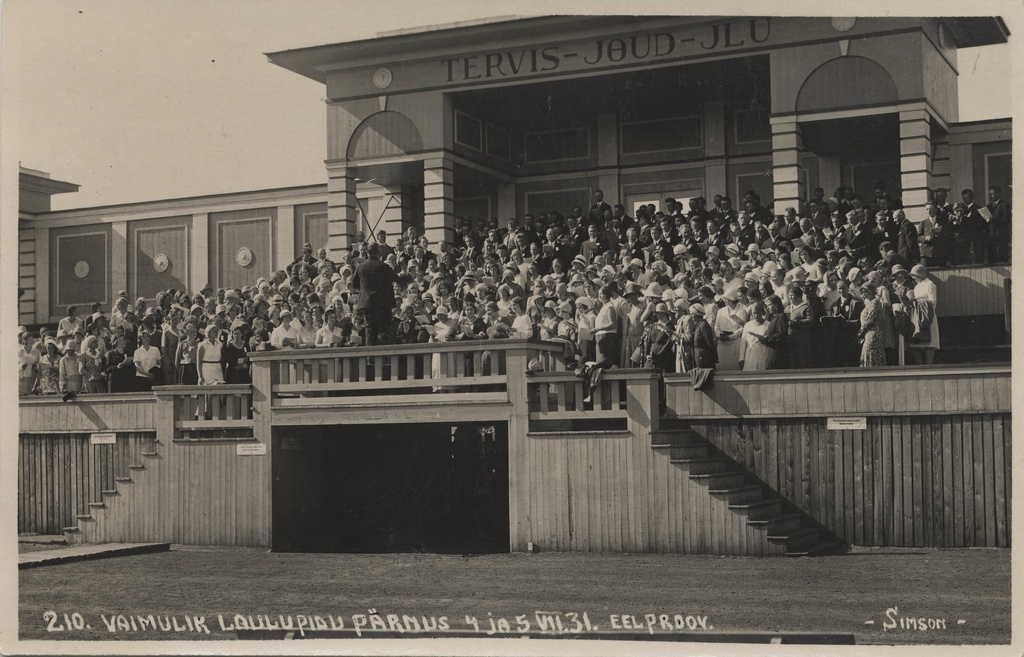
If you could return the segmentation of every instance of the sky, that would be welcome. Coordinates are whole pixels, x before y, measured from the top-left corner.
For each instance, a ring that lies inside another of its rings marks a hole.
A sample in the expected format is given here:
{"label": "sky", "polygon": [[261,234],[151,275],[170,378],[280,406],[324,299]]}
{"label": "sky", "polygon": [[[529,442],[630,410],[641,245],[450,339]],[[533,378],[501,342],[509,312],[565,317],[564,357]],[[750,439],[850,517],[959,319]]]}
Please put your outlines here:
{"label": "sky", "polygon": [[[350,0],[308,0],[296,1],[236,0],[152,2],[117,0],[6,0],[0,13],[0,80],[2,84],[4,160],[51,173],[54,178],[82,185],[79,192],[54,196],[54,209],[61,209],[319,183],[326,182],[324,85],[268,63],[264,53],[376,36],[378,32],[492,17],[549,13],[552,3],[529,0],[513,3],[375,0],[367,11],[358,11]],[[1009,45],[960,51],[961,120],[1000,118],[1011,115],[1010,91],[1004,70],[1010,60]],[[614,6],[584,0],[572,3],[574,13],[685,13],[686,3],[653,1]],[[941,3],[901,4],[904,13],[956,13],[952,4],[943,12]],[[971,13],[1003,14],[1015,5],[993,0],[972,5]],[[778,4],[776,13],[807,14],[813,5]],[[1022,29],[1014,16],[1006,16],[1012,34]],[[722,13],[741,13],[742,7],[722,6]],[[756,12],[768,14],[759,2]],[[702,5],[688,5],[698,14]]]}

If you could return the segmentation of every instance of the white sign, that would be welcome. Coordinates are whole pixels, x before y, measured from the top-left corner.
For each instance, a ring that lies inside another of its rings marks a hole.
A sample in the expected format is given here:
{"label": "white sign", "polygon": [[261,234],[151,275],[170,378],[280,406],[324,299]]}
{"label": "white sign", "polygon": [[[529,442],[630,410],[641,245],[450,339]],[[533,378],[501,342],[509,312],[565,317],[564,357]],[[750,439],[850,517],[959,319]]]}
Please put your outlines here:
{"label": "white sign", "polygon": [[266,444],[261,442],[259,443],[241,443],[236,445],[236,453],[238,456],[259,455],[266,455]]}
{"label": "white sign", "polygon": [[116,432],[103,432],[101,433],[92,433],[90,437],[90,444],[95,445],[116,444]]}
{"label": "white sign", "polygon": [[867,417],[829,417],[827,420],[827,430],[867,430]]}

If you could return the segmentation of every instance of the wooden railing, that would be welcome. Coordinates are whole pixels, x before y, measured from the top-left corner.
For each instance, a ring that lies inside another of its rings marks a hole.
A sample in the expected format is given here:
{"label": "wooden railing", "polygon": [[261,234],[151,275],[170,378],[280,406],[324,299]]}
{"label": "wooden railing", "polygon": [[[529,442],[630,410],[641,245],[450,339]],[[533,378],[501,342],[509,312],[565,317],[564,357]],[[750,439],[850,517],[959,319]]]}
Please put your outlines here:
{"label": "wooden railing", "polygon": [[459,402],[488,403],[509,401],[508,389],[513,377],[524,376],[530,360],[536,358],[544,370],[564,370],[563,349],[560,345],[531,340],[481,340],[457,342],[349,348],[283,350],[251,354],[254,382],[269,379],[271,407],[284,409],[300,407],[355,406],[367,407],[400,404],[429,404]]}
{"label": "wooden railing", "polygon": [[712,386],[706,391],[695,391],[686,374],[665,374],[667,415],[684,418],[769,417],[815,417],[897,415],[942,415],[977,412],[1008,412],[1010,408],[1010,368],[1008,364],[986,366],[971,365],[911,366],[896,368],[867,368],[836,370],[776,370],[764,372],[716,372]]}
{"label": "wooden railing", "polygon": [[[527,393],[528,415],[531,431],[549,427],[573,428],[572,421],[625,421],[642,417],[657,424],[657,398],[651,395],[651,384],[659,379],[660,373],[656,370],[645,368],[630,369],[611,369],[603,372],[598,384],[591,390],[587,381],[571,372],[546,372],[532,373],[527,376]],[[588,429],[592,430],[594,425],[588,425]],[[641,388],[645,394],[638,393]]]}
{"label": "wooden railing", "polygon": [[223,384],[202,386],[160,386],[153,389],[159,402],[172,404],[171,414],[174,424],[174,440],[198,436],[207,431],[239,430],[234,433],[247,433],[251,437],[253,423],[252,388],[249,384]]}

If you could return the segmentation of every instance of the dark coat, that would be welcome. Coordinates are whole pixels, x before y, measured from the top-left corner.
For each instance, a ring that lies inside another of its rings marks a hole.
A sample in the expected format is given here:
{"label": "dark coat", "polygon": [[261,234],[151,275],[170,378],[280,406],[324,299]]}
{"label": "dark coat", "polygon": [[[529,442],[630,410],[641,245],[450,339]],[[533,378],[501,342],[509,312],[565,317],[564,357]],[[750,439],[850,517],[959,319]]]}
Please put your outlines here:
{"label": "dark coat", "polygon": [[398,279],[394,271],[387,264],[372,258],[360,263],[356,268],[351,283],[351,288],[360,292],[356,308],[364,310],[369,309],[394,309],[394,290],[393,285]]}

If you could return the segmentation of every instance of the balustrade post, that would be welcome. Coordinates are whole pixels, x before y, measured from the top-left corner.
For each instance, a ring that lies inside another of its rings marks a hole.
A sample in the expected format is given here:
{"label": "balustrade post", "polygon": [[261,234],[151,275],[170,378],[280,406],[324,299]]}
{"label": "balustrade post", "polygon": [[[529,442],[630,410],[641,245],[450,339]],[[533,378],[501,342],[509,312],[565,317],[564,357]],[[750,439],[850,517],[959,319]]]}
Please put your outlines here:
{"label": "balustrade post", "polygon": [[175,425],[178,414],[178,396],[171,394],[161,394],[159,387],[155,392],[156,406],[154,416],[154,427],[157,441],[163,444],[169,444],[175,437]]}
{"label": "balustrade post", "polygon": [[627,380],[627,428],[635,436],[639,436],[657,431],[659,426],[659,374],[655,371],[646,371],[642,374],[638,373],[637,377]]}
{"label": "balustrade post", "polygon": [[530,356],[530,350],[526,344],[522,346],[512,347],[505,351],[508,400],[511,406],[508,430],[508,451],[510,552],[525,552],[532,537],[529,524],[529,498],[523,499],[523,491],[529,491],[529,472],[517,466],[517,455],[526,453],[529,439],[528,435],[529,417],[526,370]]}

